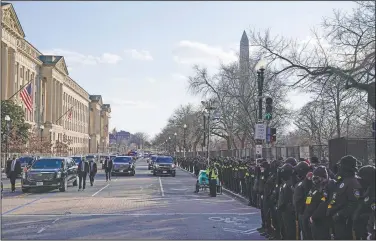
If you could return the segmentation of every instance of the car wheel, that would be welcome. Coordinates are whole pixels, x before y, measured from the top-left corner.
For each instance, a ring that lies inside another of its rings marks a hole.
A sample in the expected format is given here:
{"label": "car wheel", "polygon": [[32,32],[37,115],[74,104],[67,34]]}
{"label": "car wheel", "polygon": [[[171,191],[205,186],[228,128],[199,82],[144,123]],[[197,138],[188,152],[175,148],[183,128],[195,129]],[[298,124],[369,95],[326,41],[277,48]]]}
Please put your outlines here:
{"label": "car wheel", "polygon": [[73,186],[78,186],[78,177],[76,175],[76,180],[73,182]]}
{"label": "car wheel", "polygon": [[29,189],[27,188],[22,188],[22,192],[24,193],[28,193],[29,191]]}
{"label": "car wheel", "polygon": [[67,190],[68,184],[67,180],[65,178],[64,181],[63,187],[60,187],[59,190],[61,192],[65,192]]}

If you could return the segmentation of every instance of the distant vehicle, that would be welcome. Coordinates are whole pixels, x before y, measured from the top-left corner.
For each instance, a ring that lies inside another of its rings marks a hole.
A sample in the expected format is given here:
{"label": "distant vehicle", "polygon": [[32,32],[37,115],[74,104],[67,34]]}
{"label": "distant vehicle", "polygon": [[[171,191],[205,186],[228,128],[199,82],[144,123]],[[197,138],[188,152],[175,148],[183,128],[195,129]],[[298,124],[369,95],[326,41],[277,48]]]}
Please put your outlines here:
{"label": "distant vehicle", "polygon": [[174,163],[173,162],[173,158],[170,156],[158,156],[154,162],[153,171],[153,175],[155,176],[158,174],[172,175],[172,177],[175,177],[176,175],[176,168]]}
{"label": "distant vehicle", "polygon": [[153,170],[153,166],[154,162],[157,158],[159,156],[155,155],[153,155],[150,157],[150,161],[148,163],[148,170]]}
{"label": "distant vehicle", "polygon": [[76,164],[77,165],[81,162],[83,157],[81,156],[72,156],[71,158],[73,159]]}
{"label": "distant vehicle", "polygon": [[73,184],[73,186],[77,186],[78,182],[77,170],[78,168],[73,159],[68,157],[47,157],[36,160],[28,170],[22,174],[21,184],[23,192],[28,192],[32,188],[56,188],[63,192],[67,190],[69,184]]}
{"label": "distant vehicle", "polygon": [[135,174],[135,167],[131,156],[118,156],[113,159],[113,168],[111,172],[112,175],[119,174],[129,174],[132,176],[136,175]]}

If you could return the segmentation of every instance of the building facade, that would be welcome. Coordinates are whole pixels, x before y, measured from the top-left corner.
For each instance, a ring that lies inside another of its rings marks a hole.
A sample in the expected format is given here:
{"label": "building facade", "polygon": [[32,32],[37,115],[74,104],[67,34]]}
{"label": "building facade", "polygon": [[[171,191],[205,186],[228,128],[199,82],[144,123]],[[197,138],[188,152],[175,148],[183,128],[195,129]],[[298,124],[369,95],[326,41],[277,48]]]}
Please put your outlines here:
{"label": "building facade", "polygon": [[[44,137],[48,139],[53,143],[52,152],[56,152],[58,142],[68,143],[70,154],[82,154],[90,152],[96,152],[96,149],[91,149],[92,141],[89,139],[93,138],[104,147],[108,146],[109,141],[108,134],[109,118],[111,110],[110,106],[102,103],[102,99],[100,96],[100,101],[93,101],[89,94],[76,82],[70,77],[65,60],[63,56],[52,56],[44,55],[25,39],[25,35],[12,4],[8,3],[1,3],[1,100],[12,100],[23,108],[25,112],[25,120]],[[21,99],[19,93],[28,83],[32,83],[32,93],[33,109],[30,113]],[[96,121],[91,121],[92,113],[91,107],[99,108],[98,121],[93,117]],[[107,127],[107,131],[104,131],[103,127]],[[95,137],[91,135],[95,133]]]}

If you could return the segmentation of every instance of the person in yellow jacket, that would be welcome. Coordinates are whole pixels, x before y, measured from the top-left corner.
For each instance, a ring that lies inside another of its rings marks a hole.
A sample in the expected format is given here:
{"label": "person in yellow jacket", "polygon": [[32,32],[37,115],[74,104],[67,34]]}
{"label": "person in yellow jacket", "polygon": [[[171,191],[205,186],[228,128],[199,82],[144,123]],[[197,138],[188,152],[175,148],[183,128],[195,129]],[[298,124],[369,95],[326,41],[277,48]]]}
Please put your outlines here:
{"label": "person in yellow jacket", "polygon": [[210,195],[212,197],[216,197],[217,190],[216,189],[218,173],[217,167],[216,169],[212,163],[206,171],[208,175],[209,179],[209,183]]}

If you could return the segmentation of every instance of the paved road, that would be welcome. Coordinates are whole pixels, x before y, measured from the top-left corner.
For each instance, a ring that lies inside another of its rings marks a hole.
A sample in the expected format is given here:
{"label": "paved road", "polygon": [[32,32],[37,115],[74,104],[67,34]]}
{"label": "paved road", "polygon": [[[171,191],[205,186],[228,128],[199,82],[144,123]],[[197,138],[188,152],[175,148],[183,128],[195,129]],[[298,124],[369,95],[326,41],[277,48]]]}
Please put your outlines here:
{"label": "paved road", "polygon": [[78,192],[76,187],[69,187],[67,192],[54,191],[23,194],[19,189],[14,193],[10,193],[6,181],[2,204],[2,239],[145,239],[230,239],[234,240],[251,239],[264,239],[254,230],[260,226],[260,215],[257,209],[251,208],[224,194],[213,198],[209,197],[207,192],[193,193],[195,181],[192,175],[182,170],[178,170],[176,177],[154,177],[147,169],[147,162],[141,159],[136,163],[136,173],[135,177],[127,176],[113,177],[111,182],[106,182],[102,170],[98,174],[94,186]]}

